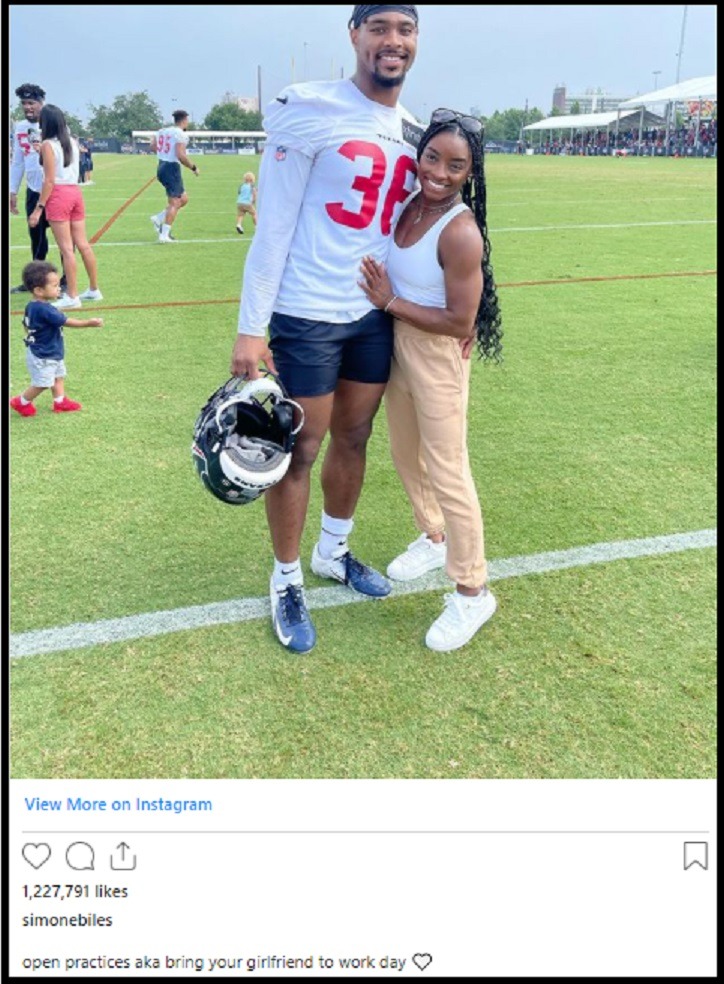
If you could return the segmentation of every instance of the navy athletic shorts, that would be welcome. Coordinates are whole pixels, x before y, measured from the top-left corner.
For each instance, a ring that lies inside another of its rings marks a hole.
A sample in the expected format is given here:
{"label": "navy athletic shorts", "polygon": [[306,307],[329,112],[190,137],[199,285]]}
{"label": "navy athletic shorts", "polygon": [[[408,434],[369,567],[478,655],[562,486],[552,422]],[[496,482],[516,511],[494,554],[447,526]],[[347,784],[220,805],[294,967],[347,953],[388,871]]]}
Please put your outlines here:
{"label": "navy athletic shorts", "polygon": [[159,161],[157,171],[157,178],[164,187],[169,197],[179,197],[184,194],[184,187],[181,172],[181,165],[177,162],[163,161]]}
{"label": "navy athletic shorts", "polygon": [[273,313],[269,326],[270,346],[278,373],[289,395],[293,397],[312,397],[325,395],[334,391],[339,379],[365,383],[386,384],[389,379],[393,346],[393,318],[379,309],[373,309],[356,322],[337,324],[300,318],[277,313]]}

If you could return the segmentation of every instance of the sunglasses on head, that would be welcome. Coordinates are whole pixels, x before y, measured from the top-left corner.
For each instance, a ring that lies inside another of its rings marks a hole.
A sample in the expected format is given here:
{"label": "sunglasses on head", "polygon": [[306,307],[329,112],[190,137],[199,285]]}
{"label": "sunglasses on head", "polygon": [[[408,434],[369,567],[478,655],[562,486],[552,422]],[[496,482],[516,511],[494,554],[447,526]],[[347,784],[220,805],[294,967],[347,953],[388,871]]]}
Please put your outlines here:
{"label": "sunglasses on head", "polygon": [[483,125],[479,119],[448,109],[441,108],[433,111],[430,120],[431,124],[442,124],[454,122],[458,123],[463,130],[472,135],[476,135],[481,133],[483,129]]}

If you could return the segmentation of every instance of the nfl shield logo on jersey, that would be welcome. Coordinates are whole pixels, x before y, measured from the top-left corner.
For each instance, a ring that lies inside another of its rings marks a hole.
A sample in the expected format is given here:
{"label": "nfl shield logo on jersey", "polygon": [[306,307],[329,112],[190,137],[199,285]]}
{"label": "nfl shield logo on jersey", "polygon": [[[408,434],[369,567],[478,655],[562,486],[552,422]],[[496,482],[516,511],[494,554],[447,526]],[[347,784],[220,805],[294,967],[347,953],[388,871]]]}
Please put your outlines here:
{"label": "nfl shield logo on jersey", "polygon": [[284,161],[286,158],[286,152],[287,154],[286,148],[282,146],[277,146],[275,154],[275,159],[279,161]]}

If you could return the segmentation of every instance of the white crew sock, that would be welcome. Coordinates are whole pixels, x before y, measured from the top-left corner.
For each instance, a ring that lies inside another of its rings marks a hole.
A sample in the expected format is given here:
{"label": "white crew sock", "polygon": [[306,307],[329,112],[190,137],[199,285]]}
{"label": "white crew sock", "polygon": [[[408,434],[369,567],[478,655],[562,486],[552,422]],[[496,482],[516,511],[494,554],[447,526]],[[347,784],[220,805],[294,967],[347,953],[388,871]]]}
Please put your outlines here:
{"label": "white crew sock", "polygon": [[168,224],[164,222],[162,225],[161,231],[161,235],[165,237],[168,236],[171,230],[171,226]]}
{"label": "white crew sock", "polygon": [[323,510],[321,524],[321,531],[318,546],[319,555],[324,559],[339,556],[347,551],[347,539],[353,528],[354,519],[339,519],[328,516]]}
{"label": "white crew sock", "polygon": [[274,585],[277,590],[282,590],[291,584],[301,586],[303,583],[303,577],[302,570],[299,558],[294,562],[284,563],[280,562],[275,558],[273,575],[272,578]]}

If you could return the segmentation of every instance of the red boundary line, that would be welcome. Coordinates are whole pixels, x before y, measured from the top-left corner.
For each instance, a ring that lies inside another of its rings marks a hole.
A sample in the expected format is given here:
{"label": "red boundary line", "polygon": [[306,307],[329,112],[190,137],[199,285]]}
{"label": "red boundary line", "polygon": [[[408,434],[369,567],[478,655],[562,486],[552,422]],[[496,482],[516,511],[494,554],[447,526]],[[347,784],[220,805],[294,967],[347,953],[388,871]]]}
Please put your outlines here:
{"label": "red boundary line", "polygon": [[121,215],[156,179],[155,175],[121,206],[110,218],[88,241],[92,244],[96,243],[101,237]]}
{"label": "red boundary line", "polygon": [[716,275],[718,270],[705,270],[703,271],[688,271],[661,273],[602,276],[554,279],[548,280],[515,282],[498,284],[497,286],[506,288],[517,287],[554,285],[593,282],[604,282],[652,279],[676,277],[692,277]]}
{"label": "red boundary line", "polygon": [[[516,283],[498,284],[498,288],[521,287],[547,287],[563,284],[609,283],[616,280],[657,280],[663,277],[716,277],[717,270],[690,270],[671,273],[624,273],[609,277],[566,277],[559,280],[521,280]],[[93,311],[126,311],[162,307],[202,307],[207,304],[239,304],[239,297],[227,297],[209,301],[160,301],[156,304],[93,304]],[[11,315],[22,314],[22,311],[10,311]],[[113,220],[112,218],[101,231],[102,233]]]}
{"label": "red boundary line", "polygon": [[[591,282],[607,282],[684,277],[695,277],[712,276],[717,274],[718,270],[707,270],[703,271],[676,272],[647,274],[615,275],[611,276],[570,278],[506,283],[497,284],[498,289],[505,288],[558,285],[566,285]],[[115,305],[93,304],[92,310],[124,310],[213,305],[239,304],[239,296],[231,298],[221,299],[176,301]],[[10,311],[11,316],[23,315],[23,310]]]}

